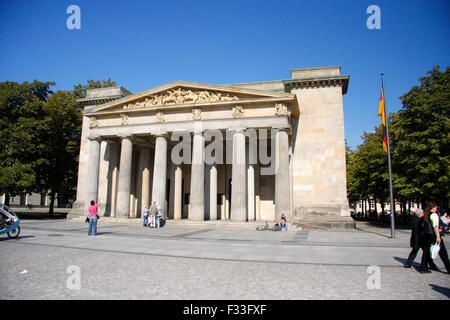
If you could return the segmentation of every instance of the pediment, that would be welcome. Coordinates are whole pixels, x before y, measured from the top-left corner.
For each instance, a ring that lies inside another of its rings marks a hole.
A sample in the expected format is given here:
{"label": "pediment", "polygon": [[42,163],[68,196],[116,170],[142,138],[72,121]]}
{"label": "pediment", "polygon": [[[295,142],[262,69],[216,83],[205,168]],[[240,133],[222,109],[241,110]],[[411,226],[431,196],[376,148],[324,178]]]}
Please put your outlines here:
{"label": "pediment", "polygon": [[233,103],[240,101],[244,101],[274,99],[295,99],[295,95],[287,93],[273,92],[239,88],[227,86],[204,84],[177,81],[172,83],[136,94],[132,95],[85,110],[88,114],[108,112],[129,111],[153,109],[162,109],[173,106],[185,105],[190,106]]}

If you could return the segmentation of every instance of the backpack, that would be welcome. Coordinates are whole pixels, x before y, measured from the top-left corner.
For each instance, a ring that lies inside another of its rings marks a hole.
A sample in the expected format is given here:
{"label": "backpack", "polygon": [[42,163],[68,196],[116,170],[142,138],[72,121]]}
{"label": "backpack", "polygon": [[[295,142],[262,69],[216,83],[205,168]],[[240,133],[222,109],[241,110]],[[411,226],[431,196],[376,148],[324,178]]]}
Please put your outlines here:
{"label": "backpack", "polygon": [[432,236],[434,235],[434,230],[431,223],[431,220],[425,221],[425,219],[424,218],[421,222],[421,229],[425,235]]}

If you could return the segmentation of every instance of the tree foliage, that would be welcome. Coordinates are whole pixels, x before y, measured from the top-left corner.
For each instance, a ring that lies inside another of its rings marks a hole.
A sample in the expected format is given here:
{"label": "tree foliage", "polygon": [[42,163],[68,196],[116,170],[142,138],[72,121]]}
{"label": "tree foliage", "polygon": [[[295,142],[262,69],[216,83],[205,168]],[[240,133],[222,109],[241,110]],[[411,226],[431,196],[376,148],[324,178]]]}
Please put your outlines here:
{"label": "tree foliage", "polygon": [[44,116],[43,110],[49,94],[51,94],[50,86],[55,84],[52,82],[40,82],[36,80],[31,83],[25,82],[21,84],[14,82],[6,82],[0,83],[0,147],[2,152],[0,154],[0,193],[5,193],[10,195],[14,195],[24,192],[30,192],[36,189],[36,184],[39,179],[36,174],[36,168],[42,161],[42,151],[45,146],[40,126]]}
{"label": "tree foliage", "polygon": [[116,82],[111,80],[112,79],[108,79],[106,80],[95,80],[97,81],[92,80],[88,80],[86,85],[81,84],[74,85],[73,94],[76,99],[83,98],[86,96],[86,90],[91,89],[101,88],[108,87],[112,87],[116,86]]}
{"label": "tree foliage", "polygon": [[[438,202],[441,206],[448,207],[450,179],[449,162],[450,122],[450,93],[449,82],[450,70],[447,66],[446,71],[441,72],[438,66],[431,69],[425,77],[419,79],[420,85],[414,87],[400,98],[403,106],[399,112],[390,115],[389,122],[394,196],[396,201],[404,203],[408,201],[424,202],[430,200]],[[375,133],[364,133],[362,137],[363,143],[354,151],[346,152],[349,158],[347,168],[348,194],[349,201],[372,198],[382,203],[389,199],[389,188],[387,157],[382,148],[382,137],[381,126],[375,128]]]}
{"label": "tree foliage", "polygon": [[51,195],[50,213],[53,213],[53,205],[56,194],[68,199],[75,195],[76,189],[82,118],[82,109],[75,99],[85,95],[87,89],[115,86],[115,82],[109,79],[99,81],[89,80],[86,85],[81,84],[75,85],[73,91],[58,91],[54,93],[49,89],[55,82],[41,82],[36,80],[31,83],[25,82],[21,84],[14,82],[0,82],[0,149],[0,194],[5,193],[12,196],[23,193],[38,192],[49,190]]}
{"label": "tree foliage", "polygon": [[431,199],[438,202],[443,206],[448,207],[450,179],[449,163],[450,123],[450,68],[447,67],[446,71],[441,72],[439,67],[433,67],[426,76],[419,79],[420,85],[414,87],[400,98],[404,107],[396,114],[393,126],[393,137],[395,141],[395,148],[393,148],[393,157],[395,161],[395,169],[403,178],[397,186],[399,195],[409,198],[416,199],[422,202]]}

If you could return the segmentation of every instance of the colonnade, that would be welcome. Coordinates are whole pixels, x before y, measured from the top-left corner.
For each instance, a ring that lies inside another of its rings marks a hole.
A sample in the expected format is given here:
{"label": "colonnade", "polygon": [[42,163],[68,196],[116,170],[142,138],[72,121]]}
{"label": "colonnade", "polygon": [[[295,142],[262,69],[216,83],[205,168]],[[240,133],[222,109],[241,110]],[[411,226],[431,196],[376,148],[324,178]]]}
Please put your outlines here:
{"label": "colonnade", "polygon": [[[255,211],[255,202],[247,200],[255,198],[255,165],[247,159],[257,159],[256,149],[246,147],[246,140],[245,129],[235,129],[233,133],[232,154],[232,172],[231,209],[230,220],[235,221],[252,221],[256,220]],[[217,203],[217,189],[218,169],[216,163],[205,165],[205,138],[202,131],[193,132],[190,195],[190,207],[188,219],[198,221],[205,220],[206,211],[209,211],[209,220],[218,220]],[[142,182],[140,191],[142,206],[150,207],[150,180],[152,179],[151,202],[156,201],[163,210],[165,219],[169,214],[166,207],[168,141],[169,137],[167,133],[155,133],[154,161],[152,162],[150,147],[141,147],[139,158],[139,178]],[[289,131],[285,129],[276,130],[275,141],[275,220],[283,213],[290,213],[291,203],[290,164],[289,155]],[[130,195],[132,190],[133,136],[120,137],[120,158],[117,188],[116,194],[115,217],[130,217]],[[90,146],[85,203],[85,210],[91,201],[98,198],[100,153],[101,138],[92,138],[90,142]],[[183,165],[171,163],[171,192],[173,196],[173,203],[170,207],[170,216],[177,220],[182,218],[183,198],[182,189]],[[209,201],[205,203],[205,187],[209,190]],[[208,185],[205,186],[205,172],[208,178]],[[153,163],[153,170],[149,167]],[[153,177],[149,176],[152,170]]]}

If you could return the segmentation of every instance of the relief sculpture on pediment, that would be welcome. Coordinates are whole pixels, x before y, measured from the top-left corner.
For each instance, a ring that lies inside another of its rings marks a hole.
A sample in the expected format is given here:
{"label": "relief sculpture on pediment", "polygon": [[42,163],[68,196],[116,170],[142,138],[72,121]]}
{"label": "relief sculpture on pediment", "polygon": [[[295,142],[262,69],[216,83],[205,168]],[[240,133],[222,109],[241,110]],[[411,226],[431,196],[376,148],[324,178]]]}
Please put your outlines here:
{"label": "relief sculpture on pediment", "polygon": [[207,102],[213,102],[226,101],[239,100],[238,96],[227,93],[205,90],[200,90],[177,88],[158,94],[154,94],[133,102],[126,103],[121,107],[124,109],[133,109],[146,107],[188,103]]}
{"label": "relief sculpture on pediment", "polygon": [[275,106],[275,115],[280,116],[288,116],[289,114],[287,105],[283,103],[276,103]]}

